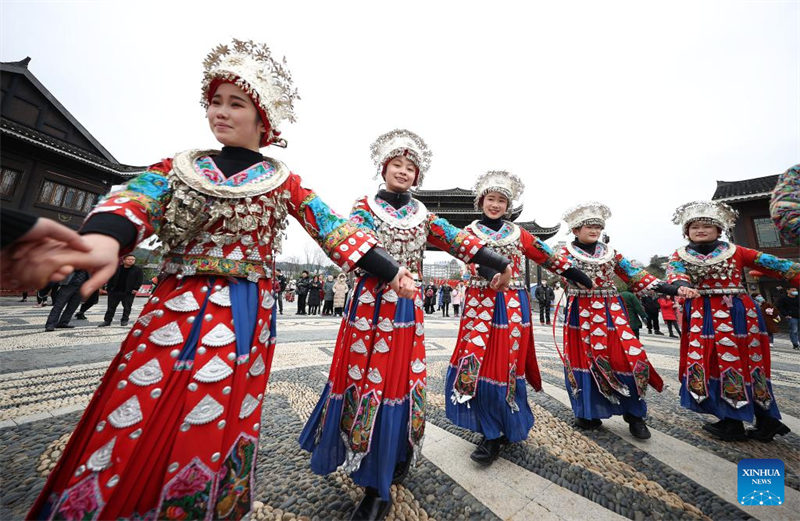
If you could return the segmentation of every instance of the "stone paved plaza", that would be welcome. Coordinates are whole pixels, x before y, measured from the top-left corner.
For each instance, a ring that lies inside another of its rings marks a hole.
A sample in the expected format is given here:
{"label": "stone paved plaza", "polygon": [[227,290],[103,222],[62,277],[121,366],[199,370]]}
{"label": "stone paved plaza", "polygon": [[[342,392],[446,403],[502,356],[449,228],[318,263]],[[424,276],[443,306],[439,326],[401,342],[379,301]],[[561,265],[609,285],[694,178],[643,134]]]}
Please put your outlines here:
{"label": "stone paved plaza", "polygon": [[[468,458],[479,436],[451,425],[445,415],[444,377],[457,332],[458,320],[434,315],[426,321],[426,343],[429,365],[428,422],[422,460],[401,486],[392,487],[395,501],[389,520],[505,519],[800,519],[800,355],[781,337],[773,350],[772,377],[778,402],[792,433],[766,445],[755,441],[724,443],[713,440],[700,426],[709,419],[679,408],[677,383],[678,341],[644,334],[642,338],[650,357],[666,383],[663,393],[651,392],[648,397],[651,440],[633,440],[621,418],[605,420],[601,430],[586,432],[575,430],[551,328],[536,325],[536,348],[545,386],[542,393],[528,392],[537,423],[525,442],[505,447],[499,460],[488,469],[478,467]],[[105,298],[88,312],[89,321],[72,321],[78,328],[46,333],[43,326],[49,307],[41,308],[6,297],[0,302],[0,519],[21,519],[37,495],[128,328],[118,326],[96,329],[105,309]],[[342,472],[320,478],[309,471],[308,454],[300,449],[296,440],[325,383],[339,320],[327,317],[295,317],[289,303],[278,323],[278,344],[263,411],[263,424],[256,483],[256,508],[250,519],[347,519],[362,494]],[[740,506],[737,501],[737,462],[744,458],[780,458],[786,465],[786,500],[782,506]],[[137,299],[134,316],[145,300]]]}

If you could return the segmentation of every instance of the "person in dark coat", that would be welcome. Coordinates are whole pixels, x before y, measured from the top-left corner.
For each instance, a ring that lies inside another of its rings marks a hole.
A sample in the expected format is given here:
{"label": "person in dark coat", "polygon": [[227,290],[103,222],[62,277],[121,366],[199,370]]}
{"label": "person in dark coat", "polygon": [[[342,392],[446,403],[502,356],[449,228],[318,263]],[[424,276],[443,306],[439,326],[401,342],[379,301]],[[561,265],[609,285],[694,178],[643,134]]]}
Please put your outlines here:
{"label": "person in dark coat", "polygon": [[61,287],[54,298],[53,307],[50,312],[46,321],[45,327],[45,331],[49,332],[53,331],[57,328],[73,328],[74,326],[69,324],[73,314],[81,302],[80,288],[89,278],[88,272],[81,270],[76,270],[60,283]]}
{"label": "person in dark coat", "polygon": [[426,314],[432,314],[435,310],[437,295],[437,289],[434,284],[430,284],[425,288],[424,295],[424,308]]}
{"label": "person in dark coat", "polygon": [[771,348],[774,342],[774,334],[778,331],[781,318],[779,311],[776,305],[766,301],[764,297],[759,294],[754,297],[755,302],[761,309],[763,315],[765,327],[768,335]]}
{"label": "person in dark coat", "polygon": [[800,301],[797,288],[789,288],[785,296],[780,297],[777,303],[778,310],[781,316],[788,320],[789,327],[790,339],[794,350],[800,350],[800,340],[798,337],[798,330],[800,322]]}
{"label": "person in dark coat", "polygon": [[639,338],[642,321],[640,318],[647,320],[647,315],[639,299],[631,291],[623,291],[619,294],[623,301],[627,312],[629,324],[636,337]]}
{"label": "person in dark coat", "polygon": [[332,275],[328,275],[326,280],[323,285],[323,295],[324,293],[322,315],[332,315],[334,306],[333,307],[334,295],[334,280]]}
{"label": "person in dark coat", "polygon": [[315,315],[319,314],[320,310],[322,284],[318,275],[315,275],[309,285],[308,296],[308,315]]}
{"label": "person in dark coat", "polygon": [[296,314],[301,315],[306,315],[306,303],[308,295],[310,282],[308,270],[302,270],[301,276],[296,285],[297,303],[297,310]]}
{"label": "person in dark coat", "polygon": [[647,315],[646,321],[646,325],[649,334],[664,335],[660,330],[659,320],[660,306],[657,299],[654,295],[648,294],[641,298],[641,303]]}
{"label": "person in dark coat", "polygon": [[550,308],[555,296],[553,289],[547,286],[546,281],[541,281],[537,286],[534,295],[539,305],[540,315],[540,324],[550,324]]}
{"label": "person in dark coat", "polygon": [[283,292],[285,291],[287,283],[286,276],[282,272],[281,268],[276,268],[275,272],[276,274],[275,280],[276,284],[275,294],[275,298],[278,304],[279,314],[283,315]]}
{"label": "person in dark coat", "polygon": [[122,302],[123,308],[123,313],[121,319],[121,326],[127,326],[132,306],[136,293],[142,284],[143,280],[143,273],[142,269],[135,265],[136,259],[134,255],[126,255],[123,259],[122,264],[106,285],[108,296],[107,310],[105,314],[103,323],[99,324],[98,327],[106,327],[111,325],[118,305]]}
{"label": "person in dark coat", "polygon": [[444,317],[449,317],[449,308],[452,298],[452,293],[453,289],[449,284],[445,284],[441,287],[442,295],[442,311]]}

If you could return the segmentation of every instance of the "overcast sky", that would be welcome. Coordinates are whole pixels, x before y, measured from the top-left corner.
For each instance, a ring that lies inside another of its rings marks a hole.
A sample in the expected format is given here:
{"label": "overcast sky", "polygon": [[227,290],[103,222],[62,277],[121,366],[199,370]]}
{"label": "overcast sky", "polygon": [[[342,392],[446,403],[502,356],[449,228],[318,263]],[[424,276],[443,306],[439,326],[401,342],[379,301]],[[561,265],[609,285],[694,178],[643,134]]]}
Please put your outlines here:
{"label": "overcast sky", "polygon": [[[420,133],[435,153],[423,188],[470,188],[479,174],[489,169],[508,169],[526,181],[523,218],[551,227],[565,210],[579,201],[599,200],[609,205],[614,216],[606,223],[613,245],[627,256],[645,262],[654,254],[668,254],[682,242],[679,230],[670,221],[674,207],[690,200],[711,198],[718,180],[729,181],[780,173],[800,159],[800,7],[796,1],[656,2],[284,2],[14,1],[1,0],[0,61],[14,61],[31,56],[30,70],[122,164],[145,165],[184,149],[216,146],[199,103],[202,60],[212,47],[233,37],[267,42],[278,56],[285,55],[302,98],[296,105],[298,123],[281,127],[290,148],[262,150],[285,162],[338,211],[346,214],[357,196],[376,191],[368,147],[378,134],[400,126]],[[311,240],[293,223],[284,254],[301,256]]]}

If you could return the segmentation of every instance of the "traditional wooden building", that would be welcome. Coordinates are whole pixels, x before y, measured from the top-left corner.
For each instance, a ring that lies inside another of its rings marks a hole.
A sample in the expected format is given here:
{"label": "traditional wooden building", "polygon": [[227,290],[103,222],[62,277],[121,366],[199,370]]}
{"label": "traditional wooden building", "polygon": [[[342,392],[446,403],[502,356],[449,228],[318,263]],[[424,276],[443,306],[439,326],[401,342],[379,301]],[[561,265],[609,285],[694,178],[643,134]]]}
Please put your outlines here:
{"label": "traditional wooden building", "polygon": [[[414,193],[414,197],[418,199],[432,212],[446,219],[454,225],[463,228],[473,221],[481,218],[482,213],[474,210],[473,203],[476,196],[475,191],[457,188],[438,190],[419,190]],[[524,209],[522,203],[513,210],[510,220],[544,241],[554,236],[560,230],[560,223],[550,227],[544,227],[533,221],[516,222]],[[530,287],[530,263],[526,260],[526,271],[525,275],[526,283]],[[541,278],[541,268],[537,265],[537,281]]]}
{"label": "traditional wooden building", "polygon": [[78,228],[99,197],[107,192],[112,185],[121,183],[143,168],[121,165],[41,83],[28,68],[30,57],[18,62],[0,63],[0,134],[2,141],[0,152],[0,201],[2,205],[50,218],[73,228]]}
{"label": "traditional wooden building", "polygon": [[[712,199],[726,203],[738,211],[739,215],[734,228],[732,239],[736,244],[785,258],[798,260],[800,253],[796,247],[783,240],[773,223],[770,216],[769,204],[772,190],[776,187],[778,174],[738,181],[717,181],[717,187]],[[777,286],[782,285],[779,280],[761,276],[757,273],[750,273],[754,270],[745,270],[745,277],[750,293],[758,292],[770,300],[774,297]]]}

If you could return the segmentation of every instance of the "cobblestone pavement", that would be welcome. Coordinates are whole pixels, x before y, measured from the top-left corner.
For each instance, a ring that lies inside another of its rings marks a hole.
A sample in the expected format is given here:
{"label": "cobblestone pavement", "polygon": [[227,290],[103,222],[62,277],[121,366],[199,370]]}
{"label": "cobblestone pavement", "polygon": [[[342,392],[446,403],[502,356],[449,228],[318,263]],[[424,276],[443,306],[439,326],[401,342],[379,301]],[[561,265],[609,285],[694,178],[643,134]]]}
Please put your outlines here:
{"label": "cobblestone pavement", "polygon": [[[678,407],[677,340],[643,334],[649,357],[667,383],[663,392],[648,394],[649,424],[655,435],[647,442],[634,441],[620,421],[606,420],[602,429],[587,432],[574,429],[565,397],[563,372],[549,327],[536,325],[536,347],[545,386],[544,392],[528,394],[537,423],[526,441],[503,448],[502,458],[488,469],[478,468],[467,457],[479,436],[452,425],[445,416],[444,377],[457,332],[457,319],[431,315],[426,322],[426,344],[429,364],[428,429],[422,460],[402,485],[393,487],[395,503],[389,519],[406,521],[430,519],[623,519],[798,519],[800,500],[800,353],[793,351],[787,339],[779,338],[773,351],[773,384],[786,423],[795,431],[768,444],[753,442],[723,443],[710,438],[700,426],[709,419]],[[8,298],[0,301],[0,519],[21,519],[41,488],[127,329],[118,325],[98,330],[105,304],[104,299],[88,312],[89,321],[72,321],[78,327],[47,333],[42,328],[49,308],[40,308]],[[262,436],[257,472],[256,501],[251,520],[347,519],[363,493],[342,473],[316,477],[308,468],[308,455],[299,448],[296,440],[325,383],[339,320],[328,317],[299,317],[292,315],[279,316],[277,349],[264,408]],[[786,503],[780,507],[741,507],[736,500],[736,463],[743,458],[780,458],[786,463]],[[136,316],[144,301],[138,298],[133,312]]]}

